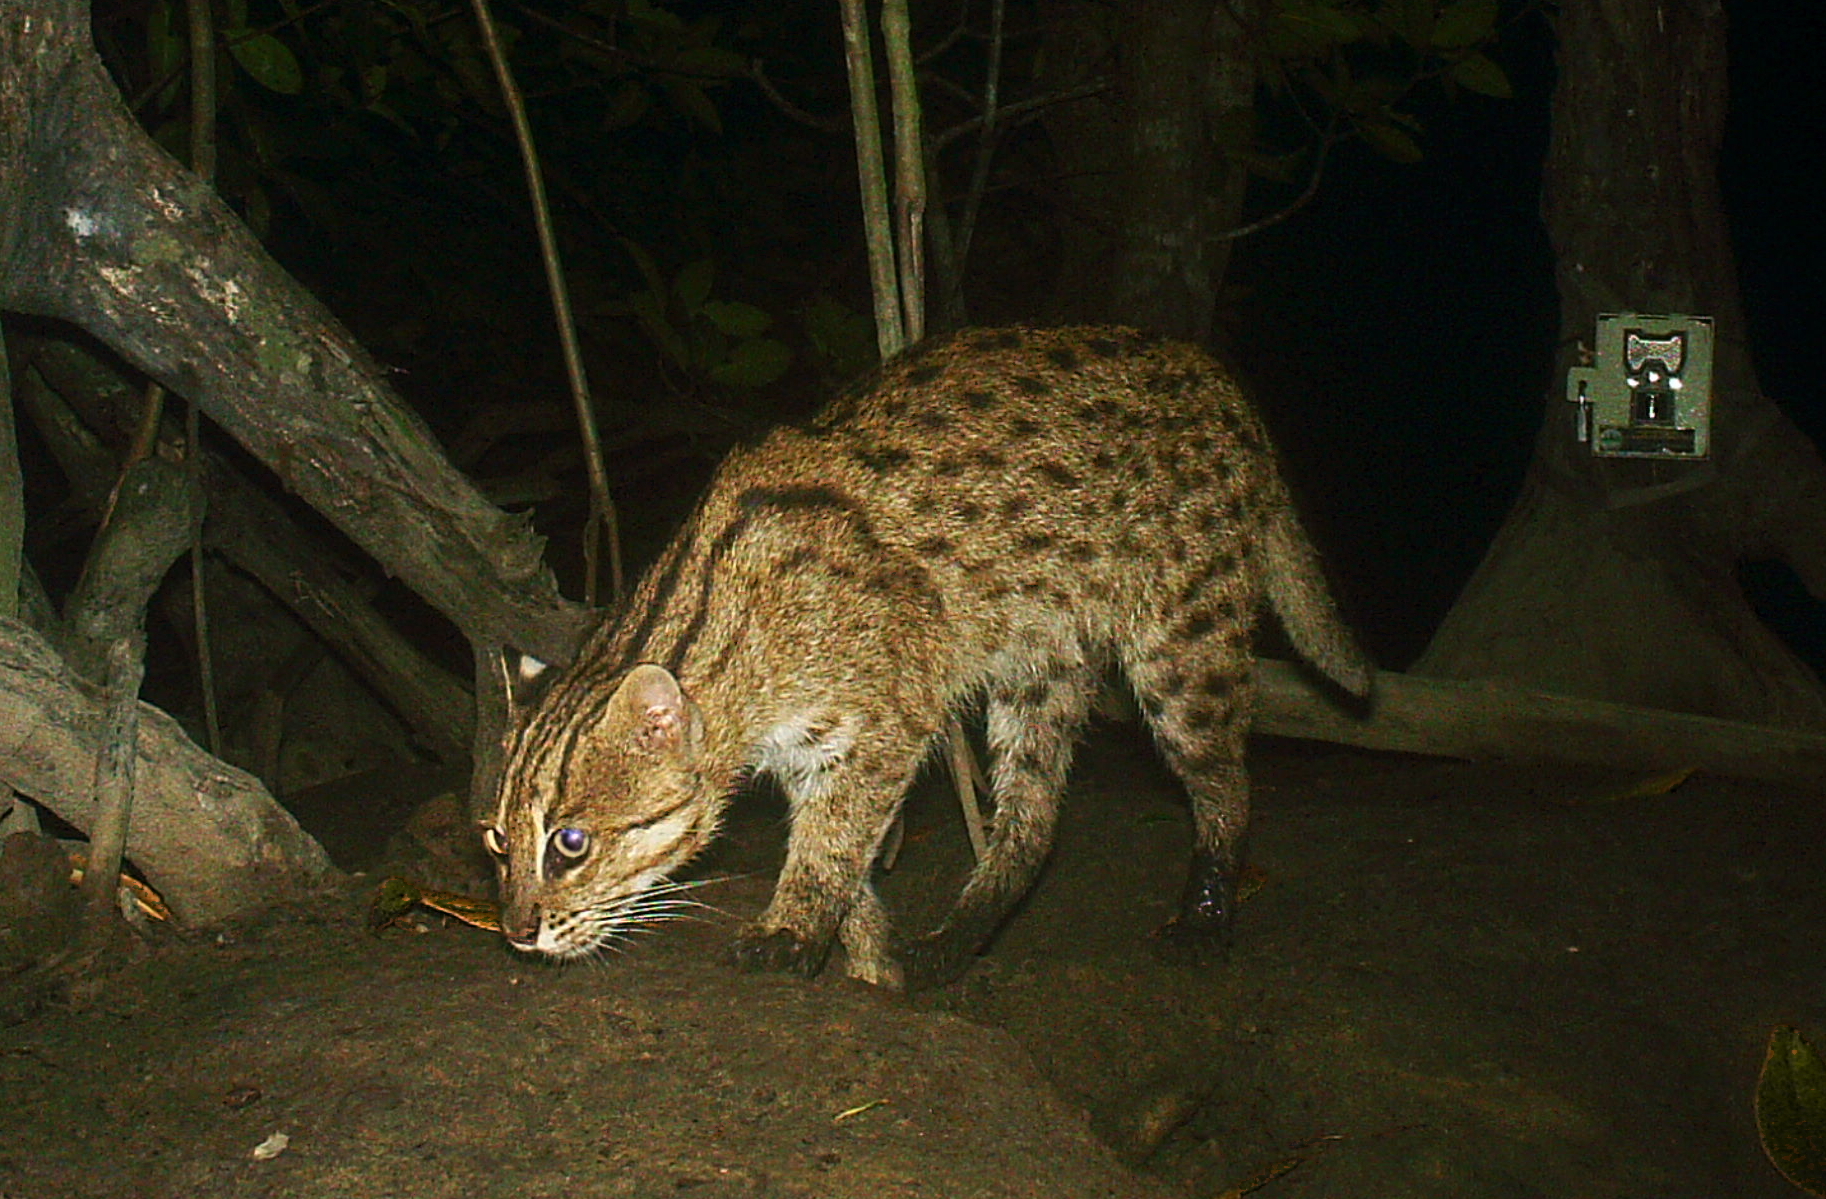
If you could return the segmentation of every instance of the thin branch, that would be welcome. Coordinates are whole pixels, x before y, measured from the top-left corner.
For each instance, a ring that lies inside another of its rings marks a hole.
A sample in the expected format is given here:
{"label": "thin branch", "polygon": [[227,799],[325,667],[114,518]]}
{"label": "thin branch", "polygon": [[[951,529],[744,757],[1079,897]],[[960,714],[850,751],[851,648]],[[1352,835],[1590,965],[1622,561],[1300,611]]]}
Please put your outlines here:
{"label": "thin branch", "polygon": [[[213,182],[216,172],[217,146],[217,95],[213,16],[209,0],[186,0],[191,66],[190,167],[204,180]],[[223,750],[211,639],[202,524],[199,520],[194,527],[189,557],[192,586],[192,612],[200,689],[210,752],[220,758]],[[186,420],[187,466],[194,495],[204,496],[201,469],[202,458],[200,408],[193,402],[188,405]],[[148,400],[147,432],[157,428],[160,405]]]}
{"label": "thin branch", "polygon": [[986,187],[997,135],[1000,74],[1003,52],[1004,0],[992,0],[990,37],[987,60],[977,153],[964,202],[965,206],[956,238],[954,287],[961,292],[963,275],[966,269],[981,201]]}
{"label": "thin branch", "polygon": [[[1003,125],[1036,119],[1042,110],[1053,105],[1081,100],[1109,91],[1113,86],[1107,79],[1093,81],[1070,88],[1006,105],[1000,108],[996,120]],[[982,125],[984,119],[980,114],[952,126],[932,140],[931,151],[935,154],[945,148],[952,142],[975,131]]]}
{"label": "thin branch", "polygon": [[873,300],[880,356],[885,360],[906,346],[905,327],[900,305],[889,216],[880,127],[875,105],[875,88],[869,32],[863,0],[840,0],[849,88]]}
{"label": "thin branch", "polygon": [[882,24],[888,60],[893,117],[896,166],[896,236],[905,343],[912,346],[923,339],[925,310],[924,229],[926,194],[920,105],[911,51],[911,23],[906,0],[883,0]]}
{"label": "thin branch", "polygon": [[821,132],[834,133],[842,131],[847,125],[843,117],[819,117],[796,105],[779,92],[765,74],[763,60],[755,58],[750,63],[748,76],[766,98],[785,115],[796,122]]}
{"label": "thin branch", "polygon": [[521,154],[560,340],[588,469],[591,495],[591,514],[585,534],[586,579],[585,603],[595,606],[599,571],[599,538],[606,534],[610,557],[612,596],[618,600],[625,589],[618,516],[609,492],[600,441],[542,175],[521,92],[511,72],[487,0],[472,0],[472,5],[512,123]]}
{"label": "thin branch", "polygon": [[[222,737],[212,649],[211,628],[207,595],[202,523],[198,522],[189,555],[191,571],[193,621],[198,670],[198,680],[203,702],[205,726],[210,752],[219,758],[222,754]],[[202,478],[201,414],[198,406],[193,403],[188,406],[186,425],[187,443],[186,467],[190,474],[195,494],[206,495]]]}
{"label": "thin branch", "polygon": [[1335,121],[1333,128],[1328,129],[1320,141],[1311,176],[1304,191],[1286,207],[1250,223],[1211,236],[1208,240],[1217,241],[1234,240],[1257,233],[1285,221],[1309,203],[1317,194],[1330,149],[1341,137],[1335,132]]}

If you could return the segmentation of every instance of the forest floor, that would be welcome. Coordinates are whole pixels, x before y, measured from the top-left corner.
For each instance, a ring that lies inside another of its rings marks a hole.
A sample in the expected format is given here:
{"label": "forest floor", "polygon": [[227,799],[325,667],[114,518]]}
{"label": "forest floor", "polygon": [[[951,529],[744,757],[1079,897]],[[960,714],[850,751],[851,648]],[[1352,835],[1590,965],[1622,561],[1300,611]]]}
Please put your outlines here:
{"label": "forest floor", "polygon": [[[764,904],[781,844],[781,809],[756,796],[702,869],[705,920],[666,925],[600,961],[559,968],[511,956],[498,938],[435,916],[371,934],[363,918],[383,861],[318,904],[222,934],[158,935],[119,969],[11,1017],[0,1033],[0,1197],[215,1197],[868,1196],[1201,1197],[1260,1182],[1259,1199],[1796,1196],[1758,1147],[1751,1098],[1770,1028],[1785,1023],[1826,1041],[1826,805],[1819,796],[1700,776],[1661,797],[1619,798],[1633,780],[1587,771],[1506,768],[1258,740],[1254,861],[1263,876],[1226,965],[1196,968],[1156,964],[1148,935],[1170,912],[1189,845],[1185,804],[1138,731],[1105,725],[1084,746],[1049,871],[989,953],[957,985],[904,999],[841,980],[742,976],[726,963],[729,927]],[[938,778],[910,804],[908,844],[883,890],[910,926],[934,917],[967,858],[960,823]],[[345,826],[329,843],[362,844]]]}

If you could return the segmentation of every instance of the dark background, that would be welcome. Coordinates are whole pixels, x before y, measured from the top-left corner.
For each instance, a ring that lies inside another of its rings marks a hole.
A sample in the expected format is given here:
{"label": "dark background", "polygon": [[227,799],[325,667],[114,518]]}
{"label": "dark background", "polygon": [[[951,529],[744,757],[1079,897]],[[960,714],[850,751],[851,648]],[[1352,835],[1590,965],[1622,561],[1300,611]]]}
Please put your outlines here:
{"label": "dark background", "polygon": [[[1422,123],[1423,162],[1397,165],[1350,141],[1334,151],[1316,199],[1289,219],[1237,244],[1220,317],[1229,351],[1255,385],[1348,614],[1381,664],[1399,669],[1414,659],[1468,577],[1515,497],[1546,403],[1561,387],[1549,374],[1558,331],[1551,258],[1537,205],[1554,69],[1549,23],[1538,11],[1509,25],[1494,51],[1516,88],[1512,101],[1421,89],[1408,105]],[[348,115],[324,108],[322,146],[293,135],[287,187],[267,182],[269,247],[349,324],[441,434],[454,439],[482,404],[569,404],[516,165],[510,155],[485,161],[458,135],[427,137],[433,114],[409,113],[420,136],[387,142],[388,124],[369,117],[352,140]],[[717,258],[719,295],[752,300],[787,319],[795,292],[814,287],[868,312],[848,134],[810,132],[784,119],[745,82],[716,90],[722,135],[652,120],[625,129],[612,164],[602,152],[601,98],[534,96],[541,150],[595,192],[603,208],[591,242],[562,182],[551,189],[582,311],[639,283],[606,230],[624,231],[672,270],[702,252]],[[1721,172],[1739,258],[1752,348],[1765,390],[1817,441],[1826,436],[1826,403],[1816,384],[1826,127],[1815,58],[1826,20],[1817,6],[1740,3],[1731,6],[1732,107]],[[698,491],[730,437],[810,411],[836,380],[803,368],[754,396],[681,395],[651,367],[652,347],[611,329],[591,367],[594,391],[625,412],[663,404],[722,403],[742,419],[726,433],[612,448],[609,466],[635,565],[649,556]],[[990,194],[967,280],[977,321],[1044,320],[1056,237],[1032,194],[1013,187]],[[771,45],[795,47],[796,59],[774,61],[782,89],[814,113],[845,111],[836,6],[817,2],[758,9]],[[1782,567],[1750,563],[1743,576],[1765,614],[1809,660],[1826,663],[1826,622]],[[580,594],[576,528],[585,506],[581,470],[572,469],[563,492],[535,512],[566,592]],[[143,6],[98,7],[97,40],[129,96],[146,94],[133,53]],[[575,439],[559,427],[512,445],[478,471],[508,474]],[[294,135],[313,99],[274,98],[240,78],[233,104],[283,117]],[[1305,182],[1253,184],[1248,218],[1284,208]],[[81,547],[40,547],[33,559],[49,580],[71,574]],[[28,482],[44,497],[61,489],[27,444]],[[229,152],[222,191],[245,212],[249,206]],[[1039,133],[1007,143],[1002,162],[1020,170]],[[504,4],[536,55],[542,27]],[[671,7],[689,16],[738,6],[680,0]],[[146,107],[147,126],[170,134],[178,102],[163,117]],[[593,153],[614,177],[586,177]],[[930,128],[943,128],[942,103],[931,102]]]}

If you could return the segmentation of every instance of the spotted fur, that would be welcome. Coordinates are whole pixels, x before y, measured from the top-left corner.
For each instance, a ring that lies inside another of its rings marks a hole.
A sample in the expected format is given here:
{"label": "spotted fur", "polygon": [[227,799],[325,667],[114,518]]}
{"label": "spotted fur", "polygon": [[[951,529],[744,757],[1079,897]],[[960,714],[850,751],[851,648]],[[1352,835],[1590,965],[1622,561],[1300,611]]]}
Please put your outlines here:
{"label": "spotted fur", "polygon": [[[586,954],[640,921],[645,897],[711,840],[732,790],[751,772],[777,777],[793,814],[787,857],[769,908],[738,936],[739,961],[814,974],[840,941],[851,975],[885,985],[939,981],[962,970],[1028,888],[1048,851],[1075,738],[1107,665],[1120,666],[1194,809],[1197,848],[1173,938],[1203,944],[1227,936],[1250,805],[1242,751],[1251,711],[1252,631],[1265,598],[1304,657],[1349,692],[1367,695],[1372,671],[1339,620],[1257,417],[1226,370],[1200,350],[1119,328],[968,331],[897,358],[805,427],[781,429],[728,457],[692,516],[622,608],[607,620],[510,740],[497,812],[485,836],[500,865],[504,931],[514,946],[562,958]],[[987,849],[938,932],[895,947],[869,872],[907,788],[951,712],[980,700],[986,711],[994,806]]]}

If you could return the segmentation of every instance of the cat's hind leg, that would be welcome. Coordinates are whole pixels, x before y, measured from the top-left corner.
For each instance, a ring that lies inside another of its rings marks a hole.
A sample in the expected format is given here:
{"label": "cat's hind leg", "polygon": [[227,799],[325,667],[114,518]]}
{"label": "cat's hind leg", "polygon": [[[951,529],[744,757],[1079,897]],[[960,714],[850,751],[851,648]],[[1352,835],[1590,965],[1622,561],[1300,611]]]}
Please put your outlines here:
{"label": "cat's hind leg", "polygon": [[1051,847],[1061,794],[1072,759],[1074,742],[1094,695],[1098,677],[1081,659],[1049,661],[1012,679],[993,681],[987,692],[986,718],[995,809],[987,833],[985,849],[948,917],[936,931],[906,943],[900,955],[908,989],[940,984],[960,975],[1030,889]]}
{"label": "cat's hind leg", "polygon": [[1196,839],[1177,915],[1159,931],[1164,951],[1173,956],[1220,955],[1228,946],[1235,914],[1237,881],[1245,856],[1250,815],[1249,783],[1244,762],[1245,741],[1253,708],[1253,657],[1248,641],[1235,630],[1206,630],[1200,622],[1170,632],[1155,644],[1122,655],[1124,668],[1141,704],[1146,719],[1168,763],[1188,791]]}

